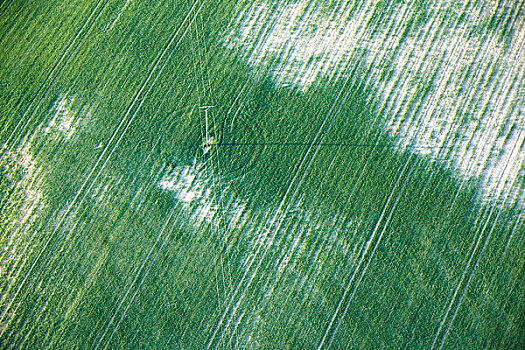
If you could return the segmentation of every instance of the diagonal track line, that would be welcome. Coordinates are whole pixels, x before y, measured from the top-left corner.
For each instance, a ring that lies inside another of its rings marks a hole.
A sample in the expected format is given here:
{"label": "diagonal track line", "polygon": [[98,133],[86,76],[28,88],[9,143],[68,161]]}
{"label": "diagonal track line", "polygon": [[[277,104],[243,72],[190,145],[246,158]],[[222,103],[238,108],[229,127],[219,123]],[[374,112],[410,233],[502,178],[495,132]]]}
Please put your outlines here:
{"label": "diagonal track line", "polygon": [[[196,0],[194,4],[164,49],[158,57],[154,66],[136,94],[120,123],[97,160],[95,164],[66,210],[61,217],[58,223],[37,256],[8,306],[4,310],[4,314],[0,320],[1,323],[29,277],[43,253],[47,248],[58,229],[64,221],[90,180],[97,167],[102,161],[110,146],[129,116],[133,108],[139,97],[146,87],[151,79],[156,69],[159,65],[169,48],[175,41],[177,37],[190,17],[192,11],[196,6],[199,0]],[[40,266],[31,280],[15,310],[14,313],[29,290],[33,282],[39,273],[52,250],[78,210],[83,201],[97,180],[115,150],[119,144],[137,113],[172,55],[205,3],[204,1],[191,19],[175,45],[170,51],[166,59],[157,73],[148,89],[142,98],[137,108],[127,122],[111,150],[109,152],[102,165],[89,185],[87,189],[62,228],[51,247],[45,256]],[[7,328],[7,325],[0,334],[0,338]]]}
{"label": "diagonal track line", "polygon": [[[85,38],[87,36],[105,8],[109,0],[100,0],[90,14],[88,18],[77,33],[50,72],[47,76],[13,130],[7,139],[2,149],[2,153],[11,151],[17,144],[22,136],[25,129],[31,121],[50,90]],[[21,127],[16,137],[12,140],[19,127]],[[97,10],[102,3],[101,10],[97,12]],[[35,101],[37,101],[35,106],[31,107]],[[95,15],[93,21],[90,20]]]}
{"label": "diagonal track line", "polygon": [[[316,156],[322,144],[322,142],[329,131],[344,102],[348,96],[355,81],[355,75],[353,81],[347,91],[343,94],[344,89],[348,86],[349,79],[353,75],[349,74],[346,78],[341,88],[330,109],[327,113],[322,123],[300,163],[293,178],[292,179],[272,219],[264,236],[266,246],[256,266],[233,309],[219,338],[222,339],[223,336],[239,306],[261,265],[263,260],[267,253],[281,227],[287,212],[300,187],[309,168]],[[219,321],[206,347],[210,348],[217,333],[219,328],[223,323],[227,313],[253,264],[264,243],[261,243],[254,254],[237,286],[235,291]],[[277,219],[278,223],[269,240],[267,239]],[[292,188],[297,179],[297,184],[289,200],[288,196]],[[311,152],[310,161],[306,162]],[[328,120],[334,110],[333,116]],[[316,145],[315,149],[312,153],[312,149]],[[306,169],[302,170],[304,164]],[[325,127],[326,124],[326,130],[322,132]],[[219,342],[215,348],[221,343]]]}

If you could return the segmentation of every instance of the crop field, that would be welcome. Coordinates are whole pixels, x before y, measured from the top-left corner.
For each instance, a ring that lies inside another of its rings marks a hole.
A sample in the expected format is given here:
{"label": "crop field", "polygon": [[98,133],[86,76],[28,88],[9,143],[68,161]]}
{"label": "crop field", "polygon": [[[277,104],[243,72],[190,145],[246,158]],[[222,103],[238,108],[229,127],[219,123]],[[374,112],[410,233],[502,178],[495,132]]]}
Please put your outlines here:
{"label": "crop field", "polygon": [[525,349],[525,6],[524,1],[333,0],[158,0],[82,0],[50,1],[0,0],[0,349]]}

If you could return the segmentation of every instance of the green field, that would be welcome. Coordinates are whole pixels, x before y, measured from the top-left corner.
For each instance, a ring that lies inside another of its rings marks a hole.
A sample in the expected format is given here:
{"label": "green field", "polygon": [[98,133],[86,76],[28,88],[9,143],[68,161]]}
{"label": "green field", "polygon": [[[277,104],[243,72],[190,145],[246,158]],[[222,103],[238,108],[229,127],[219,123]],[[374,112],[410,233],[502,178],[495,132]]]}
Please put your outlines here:
{"label": "green field", "polygon": [[[317,349],[521,349],[525,347],[525,230],[522,202],[505,192],[494,194],[495,200],[482,200],[483,177],[465,177],[444,159],[423,154],[414,145],[403,148],[387,129],[391,112],[383,98],[395,64],[387,59],[370,63],[370,50],[352,50],[331,74],[320,75],[306,88],[294,83],[275,83],[284,58],[271,53],[256,65],[248,59],[250,46],[229,47],[225,41],[237,28],[237,17],[255,1],[194,1],[82,0],[58,2],[4,0],[0,5],[0,223],[2,250],[0,261],[0,348],[4,349]],[[523,12],[502,3],[500,15],[481,22],[469,35],[494,36],[501,44],[512,48],[513,28],[522,28]],[[416,81],[404,115],[400,109],[396,118],[410,119],[433,104],[439,79],[430,74]],[[427,0],[408,3],[408,22],[398,42],[417,37],[418,30],[439,17]],[[399,1],[379,1],[366,24],[366,33],[380,33],[390,24]],[[518,168],[517,177],[501,178],[522,194],[525,182],[521,163],[511,163]],[[202,151],[207,127],[203,105],[215,105],[208,113],[208,131],[215,140],[207,154]],[[523,111],[523,89],[500,103]],[[331,1],[313,1],[310,7],[330,13],[341,4]],[[445,18],[459,28],[463,22],[460,9],[445,11]],[[486,85],[508,77],[487,71]],[[361,13],[364,3],[355,1],[348,13]],[[272,10],[296,1],[267,2]],[[381,65],[381,80],[374,80],[373,65]],[[506,135],[521,137],[521,129],[505,129]],[[521,73],[509,70],[509,79],[520,80]],[[464,102],[460,91],[452,100]]]}

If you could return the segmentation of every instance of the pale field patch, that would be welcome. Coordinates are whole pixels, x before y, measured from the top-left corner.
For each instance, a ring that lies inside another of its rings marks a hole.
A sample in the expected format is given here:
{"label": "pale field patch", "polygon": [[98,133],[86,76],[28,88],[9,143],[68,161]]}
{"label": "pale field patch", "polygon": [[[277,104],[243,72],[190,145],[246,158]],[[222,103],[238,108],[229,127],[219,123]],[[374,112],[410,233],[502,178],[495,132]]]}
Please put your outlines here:
{"label": "pale field patch", "polygon": [[[319,2],[301,1],[276,6],[264,1],[258,1],[241,10],[231,23],[232,31],[224,40],[224,46],[239,52],[257,71],[277,58],[270,70],[276,85],[294,85],[303,90],[313,88],[320,77],[336,78],[345,74],[345,67],[358,64],[366,82],[377,88],[385,130],[396,139],[400,150],[408,149],[438,161],[456,171],[460,179],[475,179],[480,185],[480,200],[490,202],[525,203],[522,161],[525,157],[525,76],[525,57],[524,53],[525,31],[523,14],[508,18],[509,33],[501,35],[501,28],[485,29],[491,15],[501,13],[505,7],[497,9],[496,4],[477,1],[466,5],[460,2],[435,2],[426,9],[426,19],[403,35],[410,21],[417,17],[413,8],[404,2],[388,8],[391,14],[385,22],[374,22],[374,12],[379,3],[375,1],[364,1],[355,8],[343,4],[334,9],[328,9]],[[359,63],[353,62],[363,52],[365,58]]]}
{"label": "pale field patch", "polygon": [[166,170],[164,175],[158,184],[159,188],[172,192],[183,208],[189,212],[190,221],[199,226],[203,222],[211,223],[215,220],[219,220],[221,215],[233,228],[242,226],[247,218],[246,205],[228,190],[228,186],[226,180],[213,174],[206,167],[196,162],[194,166],[182,165]]}
{"label": "pale field patch", "polygon": [[[172,194],[184,211],[187,222],[199,231],[202,225],[210,225],[213,235],[217,234],[226,243],[234,230],[241,230],[250,248],[245,257],[241,262],[241,269],[247,272],[245,280],[249,281],[252,275],[258,274],[256,267],[260,260],[271,256],[272,266],[275,272],[260,285],[264,296],[258,306],[242,306],[232,326],[239,334],[239,338],[248,339],[256,335],[264,326],[258,316],[276,298],[285,301],[291,291],[306,293],[321,302],[325,302],[323,295],[315,281],[324,273],[324,262],[334,260],[335,256],[344,257],[346,263],[356,264],[365,244],[365,238],[357,234],[358,230],[365,229],[366,224],[355,218],[350,218],[340,213],[335,213],[320,203],[305,205],[303,196],[299,196],[285,209],[270,205],[251,210],[248,203],[232,192],[227,179],[216,175],[202,163],[195,161],[193,165],[166,166],[162,171],[163,175],[157,183],[158,187]],[[224,255],[221,259],[225,267],[230,263]],[[312,253],[309,248],[314,243],[318,248]],[[315,264],[304,266],[306,259]],[[220,229],[219,223],[226,228]],[[233,294],[233,288],[227,292]],[[340,287],[345,288],[341,281]],[[245,293],[239,290],[239,295]],[[283,283],[287,287],[282,289]]]}
{"label": "pale field patch", "polygon": [[[43,179],[43,169],[36,161],[30,151],[31,139],[5,154],[2,160],[2,166],[7,166],[12,173],[7,175],[7,179],[10,189],[10,196],[3,203],[0,215],[2,219],[2,243],[0,273],[4,278],[0,286],[1,296],[0,305],[10,304],[12,296],[10,292],[19,278],[22,268],[26,263],[25,257],[28,250],[32,249],[32,229],[37,219],[46,206],[41,188]],[[0,329],[4,328],[6,324],[1,324]]]}
{"label": "pale field patch", "polygon": [[65,95],[61,95],[54,104],[52,110],[53,116],[47,125],[42,130],[43,133],[55,139],[59,137],[67,141],[71,139],[81,121],[80,119],[75,119],[75,114],[71,108],[74,98],[70,98]]}

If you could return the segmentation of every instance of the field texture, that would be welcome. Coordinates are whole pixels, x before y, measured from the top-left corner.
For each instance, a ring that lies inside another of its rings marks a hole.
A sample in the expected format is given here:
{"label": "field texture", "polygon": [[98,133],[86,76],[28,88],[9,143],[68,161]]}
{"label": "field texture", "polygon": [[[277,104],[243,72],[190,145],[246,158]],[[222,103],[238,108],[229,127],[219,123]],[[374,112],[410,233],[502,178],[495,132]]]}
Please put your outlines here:
{"label": "field texture", "polygon": [[231,1],[189,0],[81,0],[47,1],[0,0],[0,349],[525,349],[525,5],[524,1],[332,0]]}

